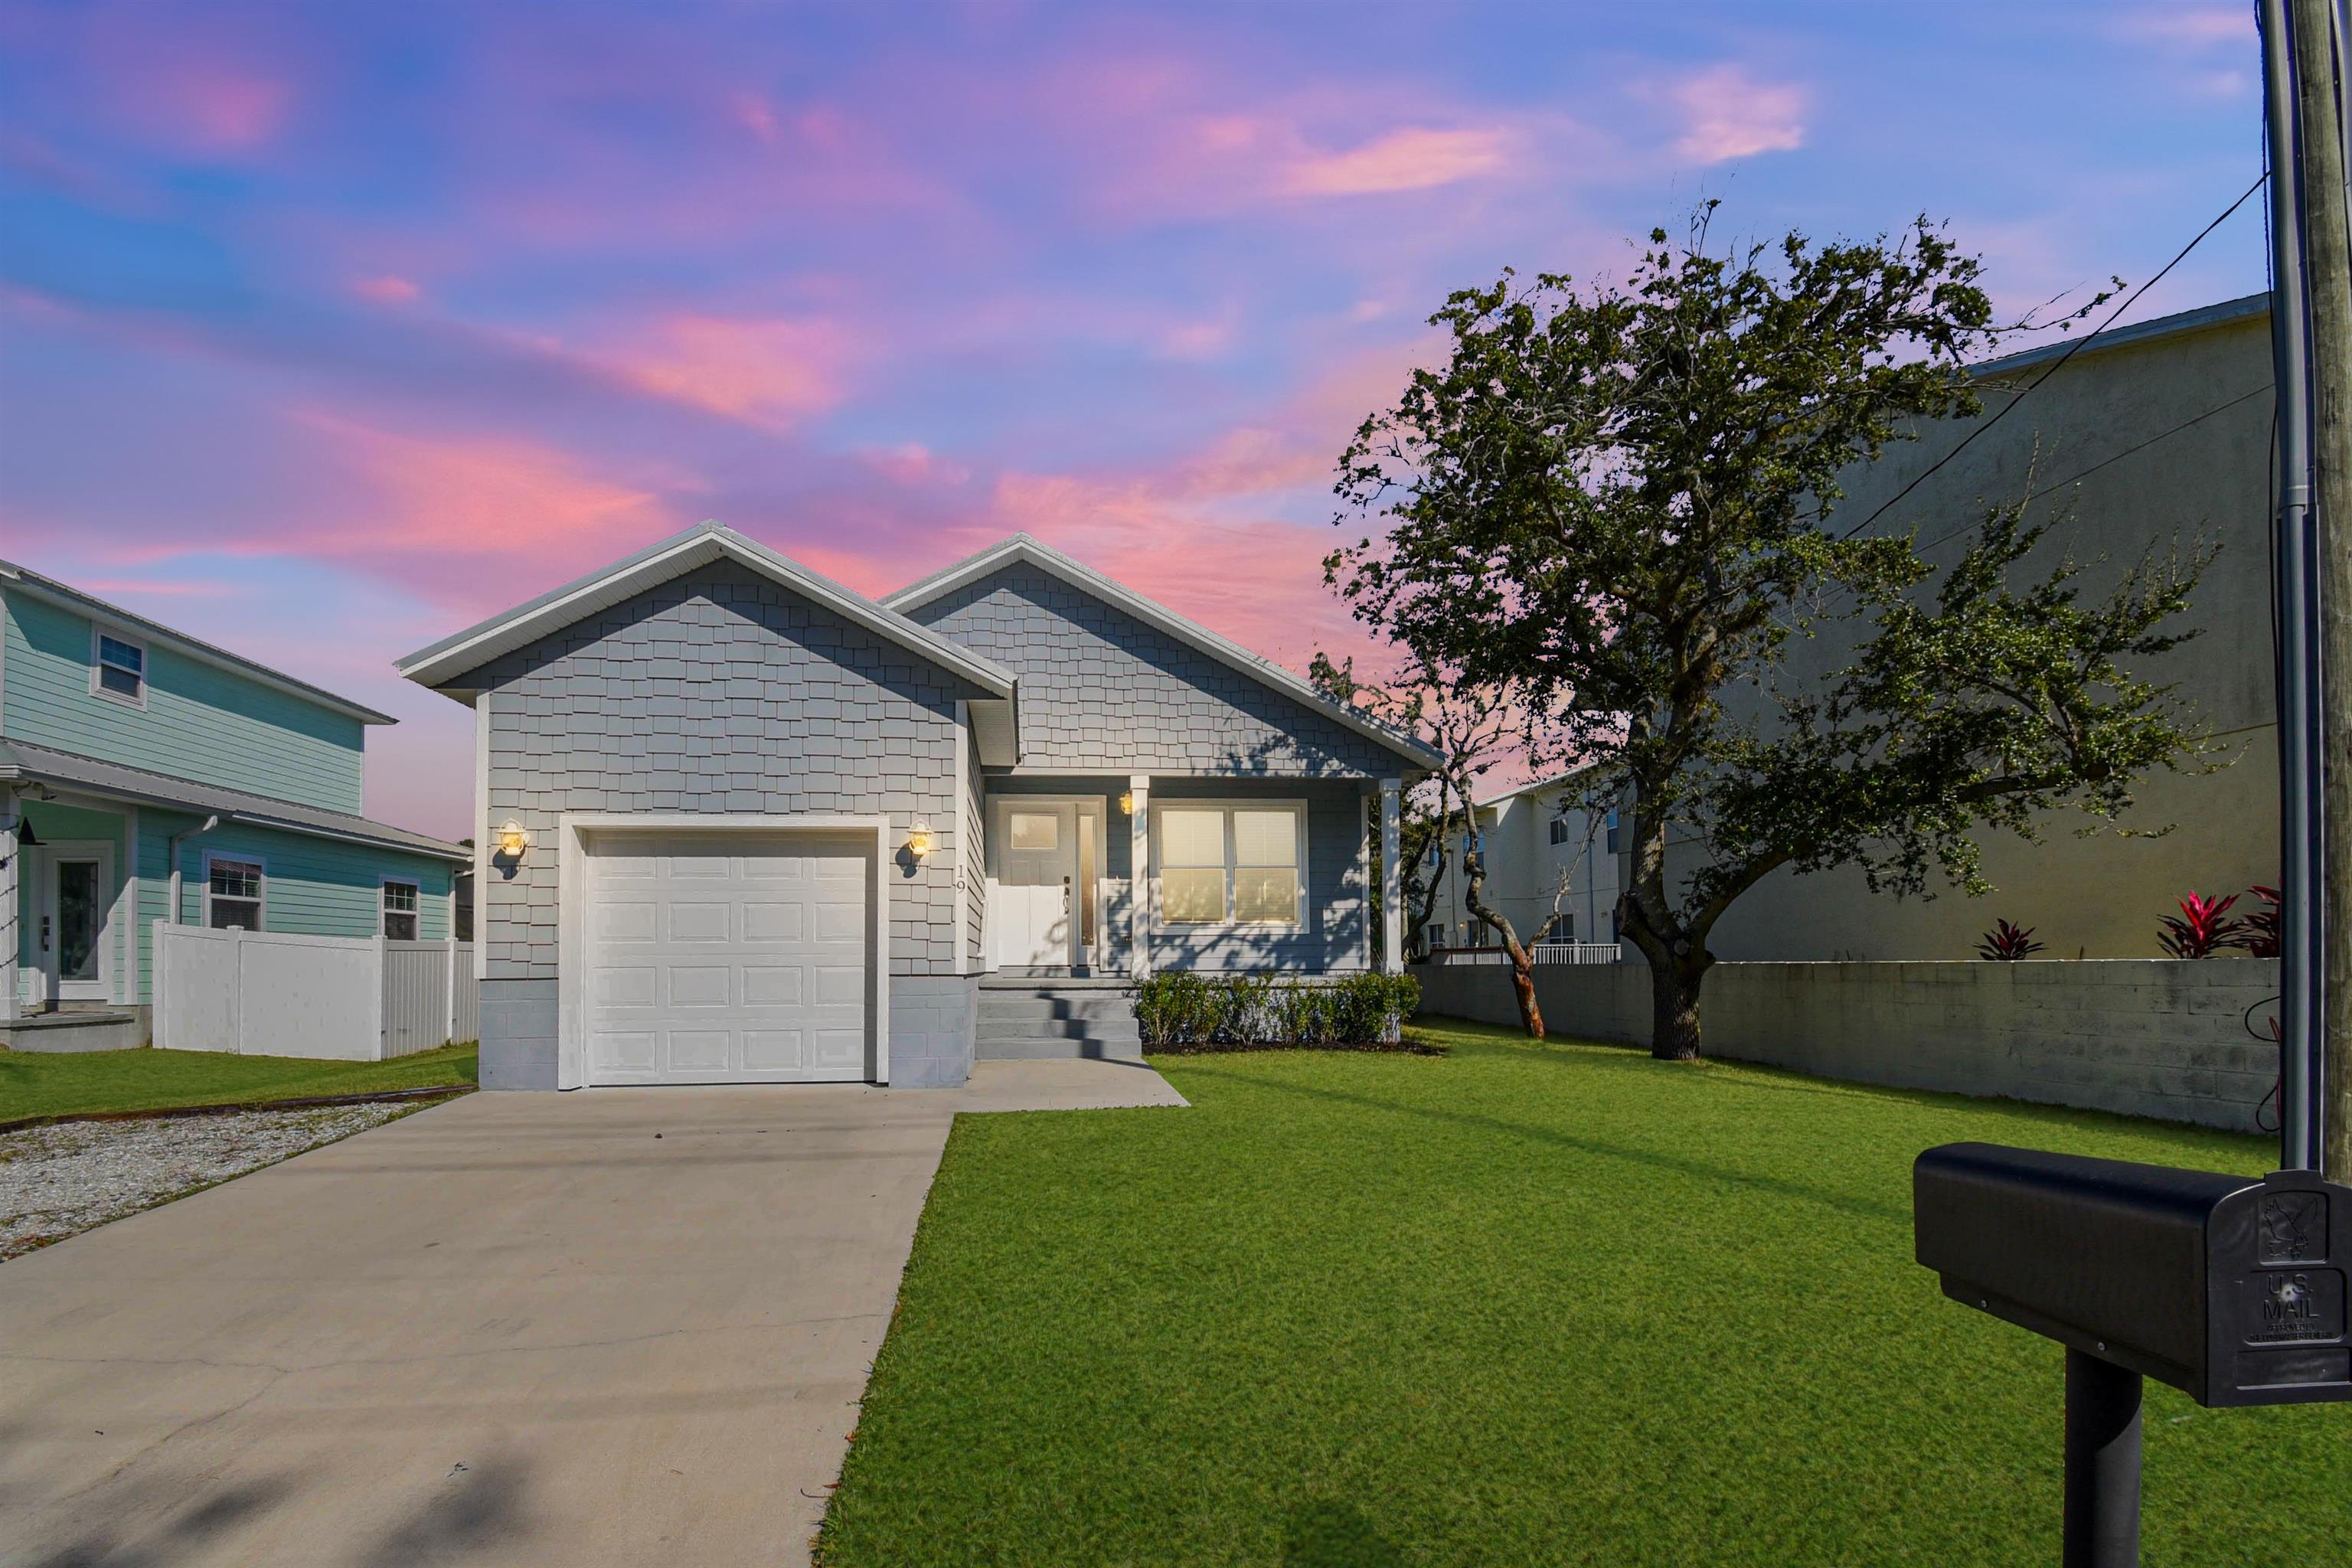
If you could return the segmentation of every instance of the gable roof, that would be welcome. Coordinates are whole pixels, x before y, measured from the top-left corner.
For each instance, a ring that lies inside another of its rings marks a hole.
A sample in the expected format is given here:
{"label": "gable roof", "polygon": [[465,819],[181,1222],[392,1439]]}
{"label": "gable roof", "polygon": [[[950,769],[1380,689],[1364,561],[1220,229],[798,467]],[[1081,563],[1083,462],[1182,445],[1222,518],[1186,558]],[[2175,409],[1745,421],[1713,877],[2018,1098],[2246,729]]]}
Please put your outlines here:
{"label": "gable roof", "polygon": [[175,630],[21,565],[0,559],[0,587],[23,593],[99,621],[109,623],[173,649],[175,653],[229,671],[314,703],[366,725],[391,725],[398,721],[274,668]]}
{"label": "gable roof", "polygon": [[716,521],[706,521],[398,659],[394,668],[407,679],[458,694],[444,683],[603,609],[609,608],[696,567],[727,559],[738,563],[981,687],[993,698],[1010,700],[1014,695],[1015,679],[1003,667]]}
{"label": "gable roof", "polygon": [[1026,532],[1021,532],[882,598],[883,606],[902,613],[933,602],[1011,563],[1028,563],[1097,598],[1287,697],[1353,730],[1416,767],[1435,768],[1443,761],[1432,748],[1349,705],[1334,701],[1291,670],[1252,652],[1037,541]]}

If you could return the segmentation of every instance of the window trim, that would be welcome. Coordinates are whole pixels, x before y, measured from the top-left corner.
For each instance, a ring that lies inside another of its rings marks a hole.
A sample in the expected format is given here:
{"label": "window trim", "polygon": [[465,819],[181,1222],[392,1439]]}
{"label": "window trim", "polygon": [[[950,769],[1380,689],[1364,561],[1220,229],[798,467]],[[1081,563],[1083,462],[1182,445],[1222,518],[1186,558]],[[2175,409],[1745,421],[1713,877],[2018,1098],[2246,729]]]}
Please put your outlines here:
{"label": "window trim", "polygon": [[[422,914],[424,907],[423,879],[415,875],[400,875],[383,873],[379,876],[378,910],[379,914],[378,935],[387,940],[422,941]],[[408,910],[394,911],[385,903],[387,890],[395,884],[412,889],[415,898],[415,905]],[[415,923],[416,934],[411,938],[398,939],[390,937],[387,927],[389,917],[394,912],[407,914]]]}
{"label": "window trim", "polygon": [[[89,695],[114,704],[143,711],[148,708],[148,694],[152,679],[152,651],[147,640],[131,635],[121,628],[94,619],[90,621],[89,666],[88,682]],[[109,689],[102,684],[101,672],[106,668],[121,668],[120,665],[109,665],[101,657],[102,637],[136,649],[140,658],[138,695],[133,697]]]}
{"label": "window trim", "polygon": [[[1311,838],[1309,802],[1303,798],[1172,797],[1155,795],[1150,804],[1150,847],[1154,928],[1172,932],[1261,931],[1311,933],[1314,929],[1309,875],[1308,852]],[[1238,810],[1288,810],[1294,816],[1295,868],[1297,879],[1297,906],[1294,919],[1286,921],[1240,921],[1233,918],[1237,843],[1232,814]],[[1215,921],[1178,921],[1168,916],[1160,881],[1169,868],[1163,847],[1162,822],[1165,813],[1190,810],[1223,812],[1224,917]]]}
{"label": "window trim", "polygon": [[270,879],[266,857],[258,854],[223,850],[206,850],[203,858],[203,889],[200,907],[201,923],[205,929],[228,929],[214,927],[212,920],[212,908],[215,896],[212,887],[212,870],[215,860],[257,868],[259,879],[257,896],[250,901],[257,905],[255,932],[266,931]]}

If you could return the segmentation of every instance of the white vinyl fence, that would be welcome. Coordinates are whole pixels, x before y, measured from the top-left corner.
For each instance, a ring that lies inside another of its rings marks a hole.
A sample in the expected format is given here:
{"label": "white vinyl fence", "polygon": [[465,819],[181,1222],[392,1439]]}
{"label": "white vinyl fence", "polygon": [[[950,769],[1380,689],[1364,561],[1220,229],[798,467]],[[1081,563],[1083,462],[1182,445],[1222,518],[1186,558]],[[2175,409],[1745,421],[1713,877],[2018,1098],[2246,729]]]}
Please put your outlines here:
{"label": "white vinyl fence", "polygon": [[[1622,961],[1622,949],[1619,943],[1546,942],[1537,944],[1528,951],[1531,963],[1538,965],[1615,963]],[[1479,947],[1443,947],[1433,950],[1429,962],[1442,967],[1509,966],[1509,952],[1499,946]]]}
{"label": "white vinyl fence", "polygon": [[206,928],[155,922],[153,1039],[159,1048],[353,1060],[378,1061],[478,1037],[478,984],[474,978],[470,943],[308,936]]}

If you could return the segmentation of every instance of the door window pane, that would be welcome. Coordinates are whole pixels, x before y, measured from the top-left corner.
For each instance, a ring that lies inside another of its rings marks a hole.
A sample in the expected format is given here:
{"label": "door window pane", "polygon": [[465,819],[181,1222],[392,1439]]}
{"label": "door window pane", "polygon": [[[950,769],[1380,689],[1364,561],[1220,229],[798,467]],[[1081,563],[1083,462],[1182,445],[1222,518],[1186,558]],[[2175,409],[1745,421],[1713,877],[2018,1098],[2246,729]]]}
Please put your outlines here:
{"label": "door window pane", "polygon": [[1012,847],[1016,850],[1032,851],[1050,851],[1058,847],[1058,816],[1052,813],[1012,812],[1009,816],[1009,832]]}
{"label": "door window pane", "polygon": [[98,917],[100,899],[97,864],[86,860],[58,864],[58,974],[62,980],[84,981],[96,980]]}

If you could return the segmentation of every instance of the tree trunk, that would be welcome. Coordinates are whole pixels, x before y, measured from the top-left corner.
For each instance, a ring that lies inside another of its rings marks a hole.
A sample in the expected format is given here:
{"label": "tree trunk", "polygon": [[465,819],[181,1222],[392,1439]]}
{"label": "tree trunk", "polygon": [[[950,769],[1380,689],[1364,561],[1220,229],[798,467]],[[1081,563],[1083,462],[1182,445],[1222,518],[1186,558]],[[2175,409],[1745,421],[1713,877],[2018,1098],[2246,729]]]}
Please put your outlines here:
{"label": "tree trunk", "polygon": [[1532,960],[1528,950],[1517,940],[1511,940],[1506,945],[1510,961],[1517,1001],[1525,1032],[1529,1038],[1543,1039],[1547,1033],[1538,1000],[1532,973]]}
{"label": "tree trunk", "polygon": [[1675,1061],[1698,1060],[1700,1054],[1699,997],[1706,963],[1670,958],[1666,963],[1651,962],[1654,1006],[1652,1054],[1655,1059]]}

